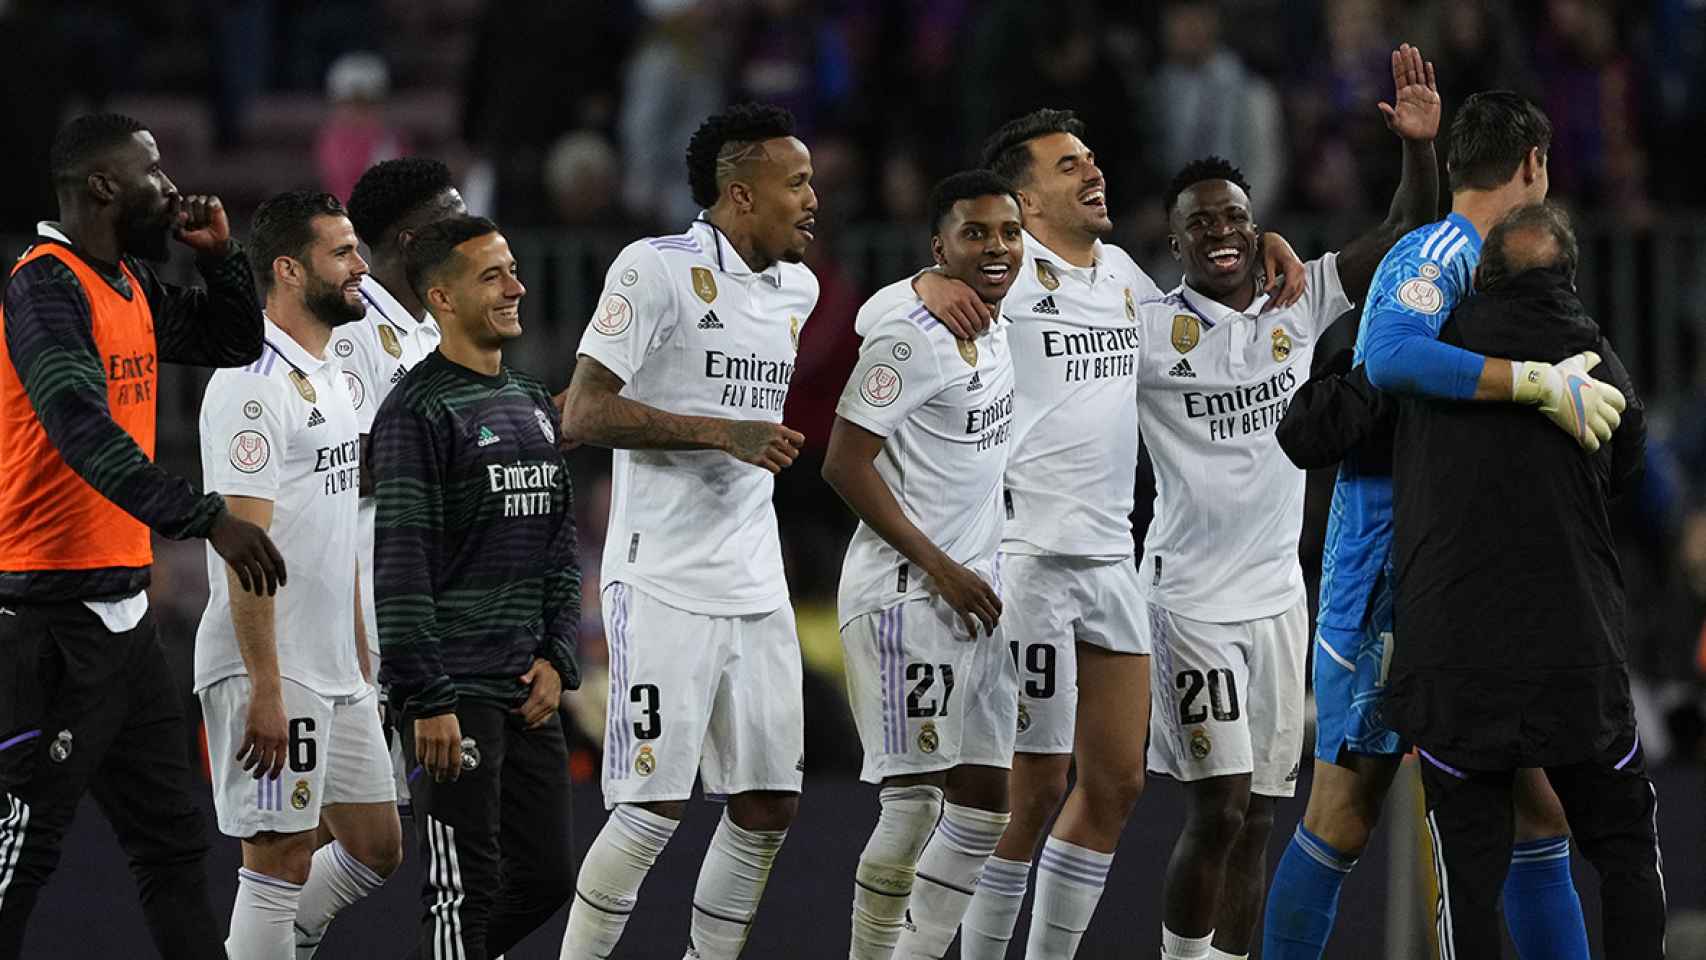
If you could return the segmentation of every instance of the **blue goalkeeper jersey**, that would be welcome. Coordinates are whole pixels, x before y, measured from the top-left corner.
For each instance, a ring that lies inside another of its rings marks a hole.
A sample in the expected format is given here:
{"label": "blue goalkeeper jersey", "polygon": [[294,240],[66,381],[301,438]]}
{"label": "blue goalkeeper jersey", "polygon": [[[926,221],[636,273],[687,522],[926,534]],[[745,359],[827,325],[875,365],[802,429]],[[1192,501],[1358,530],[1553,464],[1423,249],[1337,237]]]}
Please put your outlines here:
{"label": "blue goalkeeper jersey", "polygon": [[[1481,248],[1480,234],[1467,219],[1454,212],[1445,219],[1419,228],[1402,237],[1385,255],[1372,280],[1355,346],[1354,362],[1365,365],[1371,384],[1390,393],[1468,399],[1474,395],[1484,357],[1438,341],[1438,333],[1456,306],[1470,291]],[[1389,562],[1392,542],[1392,485],[1389,464],[1364,466],[1355,450],[1340,464],[1330,509],[1323,558],[1318,621],[1322,627],[1350,631],[1360,628],[1375,581]]]}

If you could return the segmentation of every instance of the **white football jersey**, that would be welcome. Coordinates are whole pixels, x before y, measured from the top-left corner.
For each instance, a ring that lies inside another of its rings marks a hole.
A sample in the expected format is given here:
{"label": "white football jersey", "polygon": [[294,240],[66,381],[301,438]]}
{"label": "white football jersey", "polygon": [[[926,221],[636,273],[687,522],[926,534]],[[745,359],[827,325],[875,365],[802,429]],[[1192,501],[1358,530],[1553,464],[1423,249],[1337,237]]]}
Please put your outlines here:
{"label": "white football jersey", "polygon": [[[948,556],[996,586],[995,564],[1003,523],[1002,491],[1014,421],[1014,373],[1008,338],[1009,322],[1001,318],[974,341],[959,341],[912,295],[910,277],[879,292],[860,309],[855,328],[863,337],[859,358],[837,405],[837,416],[887,439],[874,465],[913,524]],[[847,549],[839,583],[839,621],[843,625],[857,617],[933,591],[933,584],[865,523],[860,522]]]}
{"label": "white football jersey", "polygon": [[[413,366],[434,350],[441,339],[441,330],[430,314],[417,322],[376,278],[369,274],[361,278],[361,294],[368,310],[365,319],[335,328],[327,350],[340,361],[362,435],[370,433],[374,415],[392,390]],[[365,631],[370,652],[377,658],[379,649],[374,599],[373,560],[376,501],[371,497],[361,498],[358,515],[359,549],[362,563],[361,592]]]}
{"label": "white football jersey", "polygon": [[1076,268],[1026,233],[1024,262],[1004,304],[1017,385],[1014,447],[1006,478],[1008,509],[1002,549],[1009,553],[1109,558],[1130,557],[1133,548],[1131,522],[1138,455],[1137,370],[1141,332],[1137,319],[1137,305],[1164,296],[1149,276],[1120,248],[1096,241],[1093,267]]}
{"label": "white football jersey", "polygon": [[[349,696],[365,689],[355,647],[355,574],[358,557],[356,528],[359,475],[359,430],[357,417],[341,364],[329,350],[324,360],[313,357],[269,319],[265,321],[265,344],[260,359],[245,368],[215,370],[204,395],[199,421],[204,490],[272,501],[275,509],[268,534],[287,564],[288,581],[273,598],[275,638],[281,675],[327,697]],[[194,688],[199,691],[224,678],[247,674],[233,624],[225,562],[209,545],[206,549],[210,596],[196,635]]]}
{"label": "white football jersey", "polygon": [[[816,304],[820,286],[804,265],[777,262],[761,272],[751,271],[719,228],[700,218],[684,234],[638,240],[624,249],[609,269],[600,303],[582,338],[578,353],[594,359],[625,381],[621,396],[674,414],[779,423],[793,373],[799,335]],[[701,614],[728,616],[772,612],[788,602],[769,472],[716,450],[617,449],[613,452],[611,513],[602,568],[603,583],[632,582],[670,605]]]}
{"label": "white football jersey", "polygon": [[1334,252],[1306,264],[1306,294],[1296,305],[1262,314],[1267,295],[1259,295],[1245,312],[1234,311],[1183,285],[1163,299],[1139,306],[1147,348],[1140,364],[1139,422],[1154,465],[1157,492],[1140,567],[1140,584],[1150,601],[1189,618],[1210,622],[1237,622],[1278,615],[1305,595],[1298,555],[1306,476],[1281,451],[1274,432],[1298,387],[1309,377],[1311,358],[1322,331],[1352,306],[1342,289]]}

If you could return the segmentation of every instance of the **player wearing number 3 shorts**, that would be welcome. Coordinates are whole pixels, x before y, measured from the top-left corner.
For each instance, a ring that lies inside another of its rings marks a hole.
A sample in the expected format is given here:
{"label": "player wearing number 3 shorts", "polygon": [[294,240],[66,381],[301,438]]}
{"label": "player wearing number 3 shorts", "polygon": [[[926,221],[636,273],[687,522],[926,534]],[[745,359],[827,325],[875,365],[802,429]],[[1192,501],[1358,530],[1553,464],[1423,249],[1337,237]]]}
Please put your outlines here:
{"label": "player wearing number 3 shorts", "polygon": [[803,437],[780,423],[801,330],[819,297],[817,279],[800,261],[812,237],[816,206],[810,156],[785,110],[744,104],[707,120],[691,139],[687,159],[693,195],[707,210],[678,235],[641,239],[625,248],[608,271],[603,294],[583,336],[565,410],[564,433],[580,441],[614,448],[611,513],[603,563],[603,614],[610,654],[610,692],[602,788],[611,814],[584,860],[561,954],[565,960],[600,960],[613,955],[644,878],[682,818],[697,778],[706,793],[730,798],[700,871],[693,904],[689,957],[732,960],[742,951],[771,867],[796,811],[803,773],[802,665],[772,502],[775,473],[792,463]]}
{"label": "player wearing number 3 shorts", "polygon": [[1014,369],[1000,307],[1022,261],[1024,244],[1018,199],[1006,180],[986,170],[947,177],[932,193],[933,249],[938,266],[976,291],[999,317],[983,335],[959,340],[915,296],[907,279],[878,292],[860,311],[855,328],[864,337],[856,365],[840,400],[822,474],[860,518],[842,566],[839,612],[851,703],[865,753],[862,779],[882,783],[879,820],[859,860],[853,889],[851,959],[943,957],[1008,821],[1007,772],[1011,765],[1017,714],[1017,675],[1002,629],[998,555],[1002,526],[1001,492],[1014,416]]}
{"label": "player wearing number 3 shorts", "polygon": [[[402,858],[394,785],[359,611],[357,524],[359,428],[351,393],[329,342],[333,328],[364,317],[358,286],[368,269],[357,251],[357,236],[340,203],[328,194],[300,191],[275,196],[257,210],[251,247],[266,305],[263,355],[247,368],[216,371],[208,386],[199,418],[205,489],[223,494],[232,512],[269,530],[293,575],[273,598],[236,589],[237,577],[214,551],[207,554],[211,598],[197,630],[195,684],[204,709],[216,811],[221,832],[242,839],[243,857],[226,949],[232,960],[310,957],[336,912],[378,887]],[[335,839],[316,851],[319,827],[327,827]]]}

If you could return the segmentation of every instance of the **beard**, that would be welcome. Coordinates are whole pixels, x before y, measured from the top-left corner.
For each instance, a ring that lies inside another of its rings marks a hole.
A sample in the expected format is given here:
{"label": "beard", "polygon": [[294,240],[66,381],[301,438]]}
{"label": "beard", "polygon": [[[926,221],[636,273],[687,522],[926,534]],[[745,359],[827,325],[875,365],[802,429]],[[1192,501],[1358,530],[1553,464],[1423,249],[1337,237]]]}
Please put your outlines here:
{"label": "beard", "polygon": [[315,317],[328,326],[334,328],[363,319],[367,310],[365,302],[350,303],[344,296],[341,285],[326,283],[316,279],[305,293],[304,304]]}
{"label": "beard", "polygon": [[158,262],[167,260],[169,256],[167,240],[175,224],[175,214],[170,205],[165,205],[163,210],[156,208],[153,199],[133,195],[122,202],[117,224],[121,247],[124,252],[146,260]]}

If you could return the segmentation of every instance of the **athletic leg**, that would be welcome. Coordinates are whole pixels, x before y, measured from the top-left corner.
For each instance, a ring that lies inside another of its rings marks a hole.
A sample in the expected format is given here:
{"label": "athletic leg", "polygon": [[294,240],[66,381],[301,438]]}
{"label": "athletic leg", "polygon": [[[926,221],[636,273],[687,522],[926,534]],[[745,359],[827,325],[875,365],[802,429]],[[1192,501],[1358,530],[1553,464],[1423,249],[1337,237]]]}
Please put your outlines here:
{"label": "athletic leg", "polygon": [[[427,867],[421,893],[423,909],[416,955],[425,959],[451,955],[462,960],[487,960],[487,931],[501,877],[500,816],[507,739],[503,731],[507,714],[501,705],[464,698],[455,710],[464,741],[473,740],[471,752],[466,747],[463,768],[457,779],[439,782],[424,773],[411,783],[415,820],[422,837],[423,856]],[[412,717],[403,715],[401,725],[405,755],[418,765]]]}
{"label": "athletic leg", "polygon": [[1503,890],[1504,916],[1521,960],[1588,960],[1590,955],[1581,904],[1571,876],[1569,827],[1559,800],[1541,769],[1518,770],[1514,785],[1515,837],[1510,868]]}
{"label": "athletic leg", "polygon": [[1434,848],[1434,864],[1439,893],[1436,905],[1436,927],[1441,960],[1499,956],[1501,940],[1496,906],[1510,861],[1514,832],[1512,808],[1513,771],[1478,772],[1461,770],[1421,749],[1421,773],[1427,800],[1427,822]]}
{"label": "athletic leg", "polygon": [[560,714],[554,714],[540,727],[528,729],[519,716],[507,715],[504,720],[507,740],[500,805],[501,880],[486,933],[487,956],[498,957],[547,921],[573,895],[575,876],[571,835],[572,806],[567,747]]}

